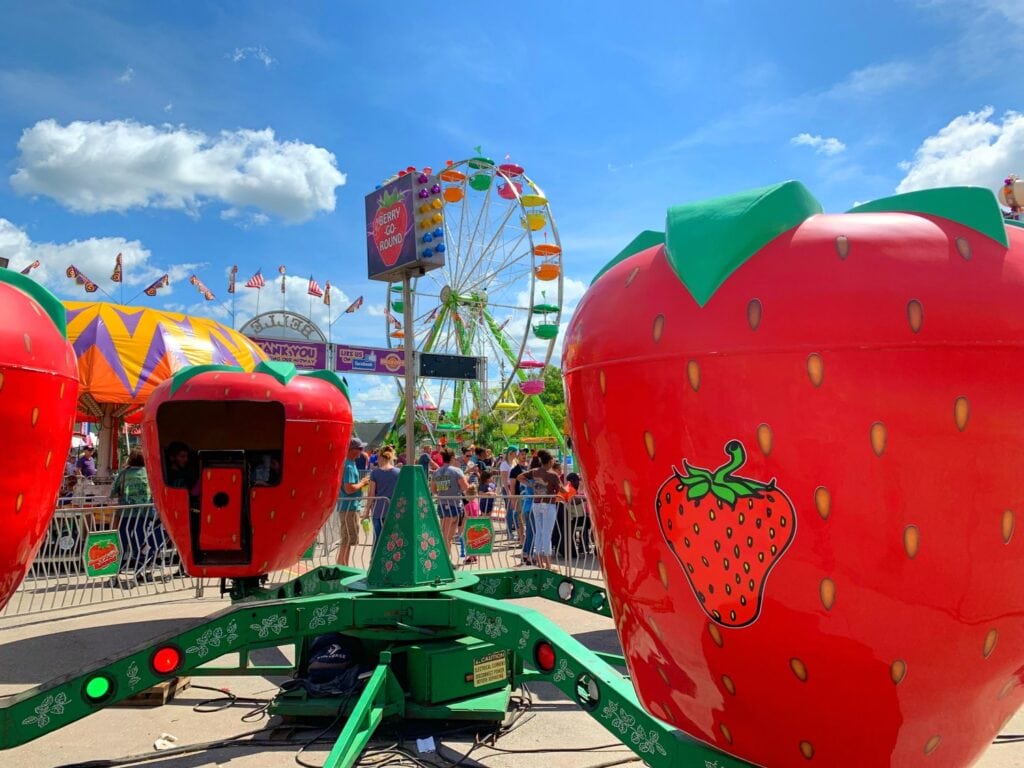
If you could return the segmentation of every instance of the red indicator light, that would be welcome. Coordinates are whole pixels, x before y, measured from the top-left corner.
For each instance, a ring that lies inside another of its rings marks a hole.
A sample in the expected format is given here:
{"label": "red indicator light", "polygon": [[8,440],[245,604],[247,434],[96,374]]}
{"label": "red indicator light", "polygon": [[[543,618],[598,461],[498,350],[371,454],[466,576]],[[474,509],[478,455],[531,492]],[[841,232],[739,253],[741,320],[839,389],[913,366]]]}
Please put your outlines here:
{"label": "red indicator light", "polygon": [[153,655],[151,659],[151,666],[154,672],[161,675],[167,675],[175,671],[180,665],[182,661],[181,651],[177,647],[171,646],[165,646],[157,650]]}
{"label": "red indicator light", "polygon": [[541,641],[536,645],[534,653],[535,661],[539,669],[544,672],[549,672],[554,669],[556,659],[554,650],[550,644],[545,641]]}

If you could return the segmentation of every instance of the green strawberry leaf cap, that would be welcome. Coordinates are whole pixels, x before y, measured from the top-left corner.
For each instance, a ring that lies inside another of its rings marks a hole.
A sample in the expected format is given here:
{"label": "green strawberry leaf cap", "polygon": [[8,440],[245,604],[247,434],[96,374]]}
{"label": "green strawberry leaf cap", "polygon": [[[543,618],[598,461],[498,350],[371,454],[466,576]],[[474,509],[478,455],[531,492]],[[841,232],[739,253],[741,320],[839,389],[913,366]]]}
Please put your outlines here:
{"label": "green strawberry leaf cap", "polygon": [[713,470],[692,466],[684,460],[683,465],[688,474],[684,475],[674,468],[675,475],[680,491],[684,486],[687,490],[687,499],[695,501],[700,500],[710,494],[720,501],[734,507],[739,498],[761,498],[764,492],[774,488],[774,479],[767,484],[732,474],[744,465],[746,458],[746,452],[742,443],[737,440],[733,440],[725,445],[725,452],[729,458],[727,462]]}
{"label": "green strawberry leaf cap", "polygon": [[23,292],[36,302],[49,317],[63,337],[67,339],[66,316],[66,311],[60,300],[51,292],[33,279],[16,271],[5,268],[0,268],[0,283],[5,283]]}
{"label": "green strawberry leaf cap", "polygon": [[245,373],[252,373],[269,375],[281,384],[286,386],[296,375],[320,379],[340,390],[346,399],[350,399],[346,382],[333,371],[321,370],[300,372],[292,363],[265,360],[258,363],[252,371],[248,371],[238,366],[212,364],[187,366],[174,373],[171,379],[171,395],[175,393],[189,380],[206,372]]}

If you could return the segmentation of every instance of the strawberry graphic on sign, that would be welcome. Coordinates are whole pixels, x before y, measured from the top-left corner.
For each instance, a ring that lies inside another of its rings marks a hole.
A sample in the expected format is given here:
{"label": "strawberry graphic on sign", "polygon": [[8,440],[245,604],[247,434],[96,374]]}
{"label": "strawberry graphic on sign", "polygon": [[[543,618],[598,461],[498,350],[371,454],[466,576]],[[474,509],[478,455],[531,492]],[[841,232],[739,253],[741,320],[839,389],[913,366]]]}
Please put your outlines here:
{"label": "strawberry graphic on sign", "polygon": [[403,248],[408,222],[408,215],[404,202],[405,191],[384,191],[378,199],[378,208],[373,218],[372,229],[375,245],[385,266],[393,266],[397,261]]}
{"label": "strawberry graphic on sign", "polygon": [[730,460],[714,470],[691,466],[684,460],[685,475],[676,471],[659,489],[655,506],[663,535],[679,563],[700,605],[710,618],[726,626],[741,627],[754,623],[760,612],[762,595],[768,574],[792,541],[796,527],[794,508],[786,494],[776,486],[774,479],[766,483],[732,474],[746,463],[746,452],[741,442],[732,440],[724,448]]}

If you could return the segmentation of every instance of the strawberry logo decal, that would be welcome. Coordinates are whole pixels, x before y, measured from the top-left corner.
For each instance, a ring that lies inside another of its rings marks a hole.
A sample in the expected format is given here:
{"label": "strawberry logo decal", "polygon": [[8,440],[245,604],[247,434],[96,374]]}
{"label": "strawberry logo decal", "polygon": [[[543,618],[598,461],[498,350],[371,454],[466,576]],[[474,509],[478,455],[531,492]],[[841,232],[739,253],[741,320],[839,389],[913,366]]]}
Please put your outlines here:
{"label": "strawberry logo decal", "polygon": [[791,543],[796,529],[796,517],[792,502],[772,479],[767,483],[733,474],[746,462],[746,452],[741,442],[732,439],[724,448],[729,460],[714,471],[692,466],[684,459],[684,475],[674,468],[674,474],[660,486],[655,506],[662,534],[679,563],[701,607],[710,618],[725,626],[736,628],[751,625],[760,615],[762,597],[768,574]]}
{"label": "strawberry logo decal", "polygon": [[393,266],[397,261],[404,245],[408,222],[408,214],[403,201],[404,192],[385,191],[378,199],[378,209],[375,214],[372,223],[373,238],[383,263],[387,266]]}

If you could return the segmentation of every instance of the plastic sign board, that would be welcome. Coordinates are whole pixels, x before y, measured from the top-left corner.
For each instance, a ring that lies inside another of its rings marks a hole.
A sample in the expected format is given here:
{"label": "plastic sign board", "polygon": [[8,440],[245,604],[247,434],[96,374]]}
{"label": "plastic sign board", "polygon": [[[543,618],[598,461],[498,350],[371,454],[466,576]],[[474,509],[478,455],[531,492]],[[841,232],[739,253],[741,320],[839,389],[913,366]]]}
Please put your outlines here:
{"label": "plastic sign board", "polygon": [[489,517],[467,517],[465,525],[464,538],[467,555],[491,555],[494,535],[493,530],[493,523]]}
{"label": "plastic sign board", "polygon": [[443,202],[440,179],[435,175],[411,172],[398,177],[365,197],[365,204],[368,268],[367,272],[369,279],[391,282],[399,282],[406,273],[420,274],[444,266],[445,239]]}
{"label": "plastic sign board", "polygon": [[486,358],[481,357],[428,353],[417,353],[418,373],[419,377],[465,380],[478,380],[482,379],[481,373],[486,369]]}
{"label": "plastic sign board", "polygon": [[402,376],[405,374],[405,358],[403,350],[349,345],[340,345],[335,345],[335,370],[340,373],[357,373]]}
{"label": "plastic sign board", "polygon": [[112,576],[118,573],[123,555],[118,531],[105,531],[103,532],[91,532],[86,537],[84,553],[84,562],[88,577]]}

